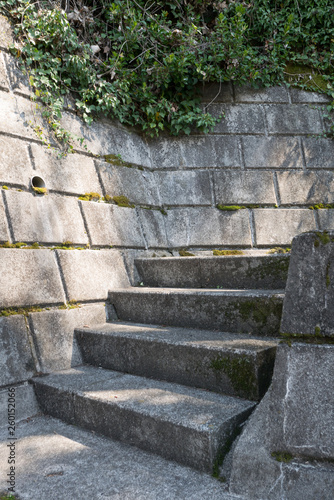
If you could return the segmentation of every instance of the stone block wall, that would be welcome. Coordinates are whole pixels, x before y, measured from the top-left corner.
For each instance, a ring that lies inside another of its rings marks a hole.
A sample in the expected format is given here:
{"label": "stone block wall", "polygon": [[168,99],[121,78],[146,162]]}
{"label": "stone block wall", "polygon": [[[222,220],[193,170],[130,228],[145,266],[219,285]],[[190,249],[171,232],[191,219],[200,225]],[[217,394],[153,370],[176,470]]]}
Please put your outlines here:
{"label": "stone block wall", "polygon": [[[102,119],[87,127],[68,105],[61,124],[85,143],[76,142],[75,153],[58,159],[41,114],[40,104],[34,100],[28,80],[18,69],[17,62],[8,49],[12,34],[5,18],[0,19],[0,312],[13,307],[17,315],[0,317],[1,373],[0,387],[18,383],[27,408],[32,408],[33,396],[25,382],[32,374],[66,368],[81,361],[73,338],[73,327],[105,321],[104,303],[108,289],[137,283],[132,264],[134,257],[178,253],[179,249],[208,250],[215,248],[269,248],[273,246],[289,246],[293,237],[303,231],[334,228],[334,209],[310,210],[309,206],[321,203],[334,203],[334,143],[331,139],[313,137],[327,130],[321,107],[327,104],[323,95],[281,87],[257,90],[236,87],[230,83],[221,86],[213,84],[203,88],[203,106],[217,116],[226,116],[209,135],[195,133],[181,138],[164,137],[149,140],[117,123]],[[114,202],[80,200],[79,196],[92,192],[111,197],[126,196],[129,206],[119,206]],[[48,193],[44,196],[36,194],[31,187],[31,178],[38,176],[44,180]],[[237,205],[242,208],[231,212],[216,206]],[[121,155],[122,160],[105,161],[104,155]],[[12,248],[21,241],[35,248]],[[48,149],[43,142],[43,138],[52,146]],[[72,308],[75,300],[80,307]]]}

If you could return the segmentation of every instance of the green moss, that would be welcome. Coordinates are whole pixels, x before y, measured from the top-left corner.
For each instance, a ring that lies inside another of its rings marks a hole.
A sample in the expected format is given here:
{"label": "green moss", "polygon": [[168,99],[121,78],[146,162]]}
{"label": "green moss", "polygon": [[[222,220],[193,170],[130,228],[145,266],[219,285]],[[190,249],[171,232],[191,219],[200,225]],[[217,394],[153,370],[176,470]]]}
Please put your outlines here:
{"label": "green moss", "polygon": [[288,83],[293,84],[302,88],[307,91],[315,91],[317,92],[322,91],[328,93],[327,82],[321,74],[317,73],[315,69],[311,67],[307,66],[300,65],[288,64],[284,70],[285,78]]}
{"label": "green moss", "polygon": [[212,476],[222,482],[226,482],[225,478],[219,476],[219,470],[223,463],[226,456],[230,451],[235,440],[241,432],[242,428],[241,426],[237,426],[230,435],[225,438],[224,444],[218,453],[214,462],[213,467]]}
{"label": "green moss", "polygon": [[334,242],[334,238],[329,236],[328,232],[326,231],[322,231],[324,232],[318,232],[316,233],[316,237],[317,237],[314,242],[314,245],[316,248],[320,246],[320,243],[324,245],[325,245],[331,242]]}
{"label": "green moss", "polygon": [[233,389],[237,392],[238,396],[250,398],[257,398],[257,381],[254,372],[252,361],[245,355],[236,357],[219,355],[215,359],[211,361],[210,368],[215,371],[217,375],[221,372],[228,376],[232,385]]}
{"label": "green moss", "polygon": [[162,208],[160,208],[159,211],[160,211],[162,215],[167,216],[167,214],[166,210],[165,210]]}
{"label": "green moss", "polygon": [[179,254],[181,257],[186,257],[195,256],[195,255],[191,253],[186,250],[181,250],[180,249]]}
{"label": "green moss", "polygon": [[123,195],[119,195],[121,196],[115,196],[112,198],[115,203],[119,206],[122,207],[134,208],[136,206],[132,204],[131,204],[129,199],[125,196]]}
{"label": "green moss", "polygon": [[42,311],[42,308],[38,306],[30,306],[28,307],[21,307],[9,308],[0,310],[0,316],[5,317],[7,317],[15,315],[22,315],[27,316],[29,313],[40,312]]}
{"label": "green moss", "polygon": [[233,255],[244,255],[244,252],[243,252],[239,250],[219,250],[215,249],[217,250],[213,250],[213,255],[216,256]]}
{"label": "green moss", "polygon": [[282,339],[281,343],[285,343],[291,346],[293,342],[303,343],[307,344],[324,345],[324,344],[333,345],[334,343],[334,337],[329,337],[325,335],[321,334],[321,328],[316,325],[314,334],[303,334],[295,333],[279,332]]}
{"label": "green moss", "polygon": [[321,204],[317,204],[309,207],[309,209],[313,210],[316,209],[332,209],[334,208],[334,204],[327,204],[319,203]]}
{"label": "green moss", "polygon": [[3,184],[2,189],[7,190],[9,189],[8,186],[4,185]]}
{"label": "green moss", "polygon": [[284,254],[289,253],[291,252],[291,248],[288,248],[276,247],[267,251],[267,254]]}
{"label": "green moss", "polygon": [[28,243],[22,242],[11,243],[8,241],[0,245],[0,248],[13,248],[32,249],[36,249],[40,248],[38,242],[36,242],[31,245],[27,244]]}
{"label": "green moss", "polygon": [[36,194],[45,195],[47,194],[47,188],[43,187],[35,187],[33,186],[32,188],[33,190]]}
{"label": "green moss", "polygon": [[272,452],[271,455],[273,458],[279,462],[288,463],[293,459],[293,455],[287,452],[278,451],[276,452]]}
{"label": "green moss", "polygon": [[316,326],[315,329],[315,335],[317,336],[321,335],[321,330],[320,326]]}
{"label": "green moss", "polygon": [[329,288],[330,284],[330,274],[329,276],[330,263],[328,263],[326,269],[326,288]]}
{"label": "green moss", "polygon": [[111,154],[107,155],[104,155],[103,157],[105,161],[111,164],[120,166],[124,166],[130,168],[134,167],[133,166],[132,164],[123,160],[120,154],[117,155]]}
{"label": "green moss", "polygon": [[254,267],[248,267],[246,274],[248,277],[253,277],[259,279],[264,279],[269,276],[272,276],[278,278],[286,279],[287,277],[289,266],[290,257],[282,257],[279,256],[275,257],[266,257],[266,260],[261,261],[261,265]]}
{"label": "green moss", "polygon": [[245,206],[229,205],[223,205],[219,204],[216,206],[219,210],[226,211],[235,211],[247,208]]}
{"label": "green moss", "polygon": [[89,193],[85,193],[84,195],[80,196],[79,195],[79,200],[86,201],[98,201],[101,199],[101,195],[95,192],[91,192]]}
{"label": "green moss", "polygon": [[112,201],[112,197],[109,195],[105,195],[102,199],[103,201],[107,203],[111,203]]}

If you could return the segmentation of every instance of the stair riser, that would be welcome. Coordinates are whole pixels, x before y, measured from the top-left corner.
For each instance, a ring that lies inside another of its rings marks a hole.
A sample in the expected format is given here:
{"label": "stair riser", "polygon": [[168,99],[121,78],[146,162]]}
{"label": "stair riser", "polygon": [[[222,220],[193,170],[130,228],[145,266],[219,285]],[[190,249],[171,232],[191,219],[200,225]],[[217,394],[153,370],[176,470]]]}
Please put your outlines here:
{"label": "stair riser", "polygon": [[253,400],[258,400],[263,396],[269,385],[271,379],[275,355],[275,346],[257,352],[226,349],[216,350],[188,345],[176,345],[141,339],[111,335],[106,335],[81,331],[77,331],[76,336],[83,355],[84,362],[93,365],[109,369],[167,381],[179,383],[184,385],[202,388],[221,393]]}
{"label": "stair riser", "polygon": [[282,310],[283,297],[248,297],[184,294],[163,294],[147,293],[143,294],[123,291],[114,291],[109,293],[109,301],[114,305],[119,320],[130,321],[140,323],[199,328],[217,330],[234,333],[250,333],[261,336],[278,336]]}
{"label": "stair riser", "polygon": [[43,411],[52,416],[123,442],[160,455],[165,458],[199,470],[211,473],[216,459],[226,440],[250,414],[252,410],[248,410],[224,423],[216,434],[187,428],[149,416],[134,412],[128,409],[122,408],[111,402],[106,403],[86,396],[56,389],[35,381],[35,390],[37,398]]}
{"label": "stair riser", "polygon": [[136,259],[135,264],[145,286],[156,287],[191,288],[214,288],[218,287],[236,289],[285,289],[289,263],[289,256],[231,257],[203,258],[177,258],[155,259]]}

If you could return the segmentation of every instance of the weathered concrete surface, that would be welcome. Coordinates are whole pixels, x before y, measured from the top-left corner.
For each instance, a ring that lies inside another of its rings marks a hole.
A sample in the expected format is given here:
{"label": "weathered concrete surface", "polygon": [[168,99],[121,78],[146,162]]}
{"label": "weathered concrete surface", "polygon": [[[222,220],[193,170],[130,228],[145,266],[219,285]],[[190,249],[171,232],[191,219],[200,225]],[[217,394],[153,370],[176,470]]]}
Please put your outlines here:
{"label": "weathered concrete surface", "polygon": [[142,233],[137,213],[133,208],[121,207],[103,203],[87,202],[83,201],[81,204],[87,223],[88,229],[92,243],[91,245],[132,247],[137,248],[145,248],[145,244]]}
{"label": "weathered concrete surface", "polygon": [[275,354],[276,342],[245,336],[198,330],[114,322],[99,327],[87,328],[76,328],[76,335],[85,363],[113,370],[205,389],[228,395],[257,400],[261,398],[270,384]]}
{"label": "weathered concrete surface", "polygon": [[30,97],[33,93],[31,86],[30,86],[28,77],[25,75],[23,73],[19,67],[19,60],[13,56],[8,53],[4,55],[7,71],[8,72],[11,89],[16,93],[20,95]]}
{"label": "weathered concrete surface", "polygon": [[21,315],[7,317],[0,317],[0,364],[1,368],[0,375],[0,386],[13,384],[24,381],[33,376],[36,372],[35,363],[32,354],[25,318]]}
{"label": "weathered concrete surface", "polygon": [[96,192],[101,194],[101,188],[95,168],[94,160],[88,156],[76,154],[70,154],[63,158],[59,159],[56,152],[47,150],[46,148],[32,143],[31,147],[33,158],[36,170],[36,174],[40,175],[45,181],[47,189],[67,193],[72,193],[80,195],[88,192]]}
{"label": "weathered concrete surface", "polygon": [[266,114],[269,134],[320,134],[324,132],[320,116],[319,110],[309,105],[297,104],[282,105],[276,104],[273,105],[269,104],[266,108]]}
{"label": "weathered concrete surface", "polygon": [[145,239],[149,248],[166,248],[168,247],[166,231],[165,224],[165,218],[167,217],[157,210],[137,209],[139,216],[144,236]]}
{"label": "weathered concrete surface", "polygon": [[[40,409],[37,402],[34,391],[33,386],[26,381],[23,385],[16,385],[14,384],[0,390],[0,429],[4,428],[8,436],[8,410],[9,396],[8,392],[14,394],[15,402],[15,419],[16,423],[40,413]],[[0,478],[1,476],[1,472],[5,470],[3,465],[4,461],[0,466]],[[3,484],[1,484],[0,491]],[[11,405],[10,409],[13,408]]]}
{"label": "weathered concrete surface", "polygon": [[278,86],[266,88],[263,87],[258,89],[254,88],[250,85],[241,86],[235,86],[235,98],[237,102],[246,102],[250,103],[253,102],[259,103],[264,102],[269,102],[288,103],[289,101],[287,88],[284,86]]}
{"label": "weathered concrete surface", "polygon": [[291,96],[291,99],[293,103],[327,103],[330,101],[330,97],[324,93],[320,93],[303,90],[296,88],[290,87],[289,91]]}
{"label": "weathered concrete surface", "polygon": [[1,307],[27,306],[39,304],[63,303],[65,299],[64,293],[54,254],[49,250],[44,250],[0,249],[0,274],[4,279],[0,279],[0,291]]}
{"label": "weathered concrete surface", "polygon": [[8,78],[5,65],[3,53],[0,52],[0,90],[5,91],[9,91],[9,85]]}
{"label": "weathered concrete surface", "polygon": [[281,202],[284,205],[303,205],[323,203],[334,203],[334,179],[333,172],[320,171],[314,172],[299,172],[291,171],[289,172],[278,172],[277,176]]}
{"label": "weathered concrete surface", "polygon": [[45,123],[43,123],[41,116],[37,113],[34,115],[36,103],[33,103],[29,100],[18,95],[10,94],[6,92],[2,92],[0,102],[0,115],[7,118],[4,120],[0,120],[0,132],[9,133],[26,138],[36,140],[37,138],[36,134],[33,129],[34,128],[28,124],[31,122],[36,126],[45,127]]}
{"label": "weathered concrete surface", "polygon": [[266,336],[277,336],[279,328],[283,298],[283,291],[253,290],[244,291],[236,290],[223,290],[211,289],[203,290],[193,289],[149,288],[140,287],[116,290],[109,292],[109,301],[114,305],[118,318],[125,321],[132,321],[140,323],[166,325],[217,330],[224,332],[249,333]]}
{"label": "weathered concrete surface", "polygon": [[42,372],[47,373],[54,371],[66,369],[82,363],[82,358],[75,338],[73,334],[75,327],[87,327],[105,322],[106,319],[105,308],[102,303],[97,305],[88,305],[69,310],[54,310],[29,314],[30,323],[36,346],[37,354]]}
{"label": "weathered concrete surface", "polygon": [[334,311],[333,307],[334,299],[333,285],[334,281],[334,232],[326,233],[309,232],[294,238],[291,256],[281,328],[281,332],[292,334],[301,334],[310,336],[334,336]]}
{"label": "weathered concrete surface", "polygon": [[285,289],[289,263],[289,255],[246,256],[195,257],[139,258],[135,260],[135,264],[145,286],[156,287],[191,288],[209,288],[254,289]]}
{"label": "weathered concrete surface", "polygon": [[61,243],[67,241],[76,244],[86,245],[88,241],[84,225],[79,206],[78,201],[70,197],[64,198],[56,196],[44,195],[39,195],[35,196],[29,193],[10,191],[6,191],[5,196],[8,207],[11,225],[13,229],[14,237],[14,241],[34,242],[45,243]]}
{"label": "weathered concrete surface", "polygon": [[252,104],[215,104],[208,106],[208,112],[216,118],[218,118],[223,115],[223,117],[214,127],[213,133],[244,134],[250,134],[254,133],[261,134],[265,134],[265,120],[264,111],[261,106]]}
{"label": "weathered concrete surface", "polygon": [[[180,465],[123,443],[99,436],[49,417],[33,418],[30,422],[19,424],[17,429],[18,445],[16,475],[16,491],[21,500],[30,500],[37,497],[41,500],[77,500],[87,498],[99,500],[177,500],[184,498],[199,500],[207,498],[214,500],[236,500],[241,498],[226,493],[226,486],[208,475]],[[0,489],[7,489],[6,479],[7,467],[7,434],[4,430],[1,434],[0,454],[1,460],[0,470],[1,478]]]}
{"label": "weathered concrete surface", "polygon": [[302,156],[297,138],[289,137],[260,137],[244,136],[242,140],[244,151],[245,163],[246,167],[257,168],[303,168]]}
{"label": "weathered concrete surface", "polygon": [[211,187],[209,173],[210,172],[198,170],[196,171],[158,172],[156,173],[162,204],[167,206],[178,205],[211,205],[213,200],[212,199]]}
{"label": "weathered concrete surface", "polygon": [[33,174],[33,169],[32,169],[28,152],[28,146],[26,142],[21,141],[5,136],[0,136],[0,182],[3,184],[11,184],[28,187],[30,179]]}
{"label": "weathered concrete surface", "polygon": [[99,162],[98,167],[105,193],[110,196],[116,196],[125,195],[132,203],[152,206],[159,206],[160,204],[158,189],[152,172],[145,170],[140,170],[136,168],[132,168],[112,165],[105,162]]}
{"label": "weathered concrete surface", "polygon": [[297,235],[306,231],[316,229],[316,225],[314,217],[313,211],[306,209],[290,209],[286,210],[280,209],[255,209],[254,213],[256,240],[258,245],[290,245],[293,238]]}
{"label": "weathered concrete surface", "polygon": [[7,18],[2,15],[0,15],[0,49],[6,49],[14,42],[13,33],[10,24],[7,19]]}
{"label": "weathered concrete surface", "polygon": [[334,166],[334,143],[332,139],[320,138],[302,138],[303,144],[306,164],[308,169],[317,168],[327,168],[332,169]]}
{"label": "weathered concrete surface", "polygon": [[1,242],[5,242],[9,240],[9,236],[7,227],[6,222],[6,218],[5,211],[3,203],[2,197],[0,197],[0,240]]}
{"label": "weathered concrete surface", "polygon": [[83,301],[88,300],[105,300],[110,289],[129,286],[129,282],[121,255],[117,250],[98,250],[94,251],[87,250],[83,251],[77,250],[68,251],[64,250],[57,250],[57,253],[62,271],[69,300]]}
{"label": "weathered concrete surface", "polygon": [[327,230],[334,229],[334,210],[332,209],[322,209],[324,210],[319,210],[318,213],[320,228],[322,230]]}
{"label": "weathered concrete surface", "polygon": [[223,205],[262,204],[276,204],[276,199],[274,190],[273,177],[271,172],[228,170],[223,171],[216,170],[214,174],[214,178],[216,202]]}
{"label": "weathered concrete surface", "polygon": [[[301,492],[308,499],[321,498],[325,500],[332,498],[334,479],[334,467],[328,463],[334,456],[333,413],[334,398],[332,388],[334,369],[333,359],[334,347],[329,345],[316,345],[294,344],[290,346],[281,344],[278,348],[272,385],[247,424],[234,451],[233,464],[230,488],[233,493],[242,494],[251,499],[280,500],[284,498],[291,500],[299,500]],[[271,453],[287,453],[287,463],[278,462]]]}
{"label": "weathered concrete surface", "polygon": [[211,472],[216,457],[228,437],[250,414],[254,406],[253,402],[212,393],[175,384],[167,383],[87,366],[60,372],[45,377],[35,378],[34,382],[37,398],[43,410],[52,416],[60,417],[69,423],[73,423],[152,452],[167,458],[203,471]]}

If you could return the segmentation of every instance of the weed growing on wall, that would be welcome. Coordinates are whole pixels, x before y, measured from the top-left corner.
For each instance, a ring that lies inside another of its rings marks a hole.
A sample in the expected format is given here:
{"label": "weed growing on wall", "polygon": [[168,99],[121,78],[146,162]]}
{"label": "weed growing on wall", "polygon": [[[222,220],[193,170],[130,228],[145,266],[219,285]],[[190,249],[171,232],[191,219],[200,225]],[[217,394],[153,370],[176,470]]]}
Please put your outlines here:
{"label": "weed growing on wall", "polygon": [[[193,128],[207,133],[218,120],[200,106],[199,91],[201,84],[210,81],[269,86],[285,82],[310,90],[324,92],[334,99],[334,75],[333,62],[334,40],[334,7],[331,0],[251,0],[247,1],[169,0],[148,2],[144,0],[60,0],[56,1],[0,0],[0,10],[12,20],[19,43],[12,50],[24,63],[37,96],[46,106],[45,114],[58,140],[69,141],[68,133],[59,125],[65,97],[72,95],[77,113],[89,124],[101,114],[118,120],[125,125],[138,127],[151,137],[165,130],[173,135],[189,134]],[[328,105],[328,112],[332,111],[334,105]],[[332,121],[331,134],[334,129]]]}

